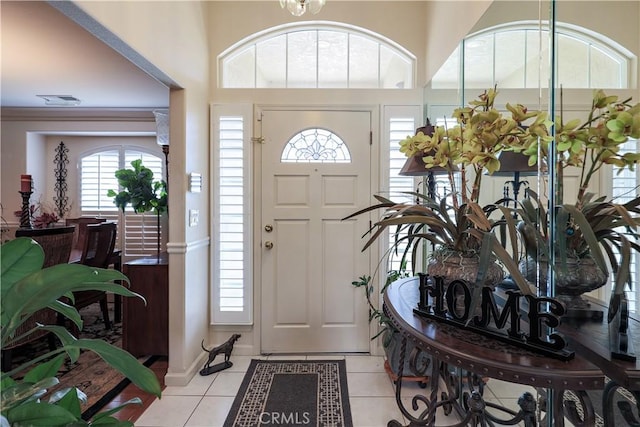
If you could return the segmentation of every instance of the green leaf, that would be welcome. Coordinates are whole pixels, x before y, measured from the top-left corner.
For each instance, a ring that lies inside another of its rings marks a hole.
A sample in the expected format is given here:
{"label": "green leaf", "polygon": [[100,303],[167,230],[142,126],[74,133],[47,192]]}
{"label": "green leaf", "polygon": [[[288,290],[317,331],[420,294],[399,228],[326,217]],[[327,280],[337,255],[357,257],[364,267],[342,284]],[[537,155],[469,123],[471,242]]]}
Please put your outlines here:
{"label": "green leaf", "polygon": [[77,417],[64,408],[59,406],[41,402],[30,402],[11,409],[7,414],[7,418],[12,425],[17,425],[39,427],[50,427],[63,426],[77,421]]}
{"label": "green leaf", "polygon": [[26,382],[22,382],[1,391],[0,409],[2,413],[15,407],[19,406],[25,402],[36,399],[46,393],[47,389],[56,385],[60,382],[56,377],[49,377],[35,383]]}
{"label": "green leaf", "polygon": [[68,387],[61,390],[58,390],[51,394],[48,399],[49,403],[56,403],[63,399],[66,395],[70,393],[74,399],[77,399],[81,404],[86,404],[88,400],[87,396],[84,392],[80,390],[75,387]]}
{"label": "green leaf", "polygon": [[[63,396],[57,403],[57,405],[65,409],[71,413],[74,417],[79,418],[81,417],[81,404],[79,396],[82,396],[86,399],[86,395],[75,387],[71,387]],[[78,392],[82,393],[79,395]]]}
{"label": "green leaf", "polygon": [[[0,321],[2,325],[2,344],[5,344],[16,329],[26,318],[40,309],[51,306],[52,302],[73,291],[94,289],[103,290],[126,296],[139,296],[121,285],[109,282],[117,280],[128,282],[128,278],[116,270],[95,268],[77,264],[59,264],[32,273],[21,279],[8,289],[6,289],[2,301],[2,311],[0,315]],[[2,255],[6,252],[3,244]]]}
{"label": "green leaf", "polygon": [[65,345],[65,348],[74,348],[91,350],[97,354],[111,366],[128,378],[134,384],[146,392],[154,395],[160,397],[161,393],[161,388],[157,377],[153,371],[142,364],[128,352],[120,348],[98,339],[79,339],[72,343]]}
{"label": "green leaf", "polygon": [[3,244],[0,253],[0,298],[4,299],[6,292],[17,282],[28,275],[41,269],[44,261],[44,250],[34,240],[25,237],[21,237],[9,241]]}
{"label": "green leaf", "polygon": [[111,415],[116,413],[128,406],[135,405],[142,405],[142,401],[139,397],[135,397],[115,407],[113,407],[108,410],[98,413],[92,420],[92,425],[103,425],[103,419],[110,418]]}
{"label": "green leaf", "polygon": [[35,383],[43,379],[52,377],[56,376],[65,359],[65,355],[62,354],[50,360],[42,363],[37,366],[26,374],[23,381]]}

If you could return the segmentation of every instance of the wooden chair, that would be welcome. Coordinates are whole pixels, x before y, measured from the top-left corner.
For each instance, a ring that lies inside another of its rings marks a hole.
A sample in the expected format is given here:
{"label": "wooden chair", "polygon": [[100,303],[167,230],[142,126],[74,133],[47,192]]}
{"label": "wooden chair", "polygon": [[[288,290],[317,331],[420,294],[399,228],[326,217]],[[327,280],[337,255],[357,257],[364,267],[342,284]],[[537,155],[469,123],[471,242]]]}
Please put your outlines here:
{"label": "wooden chair", "polygon": [[[83,246],[83,251],[79,263],[93,267],[104,268],[108,268],[114,251],[117,233],[117,225],[113,222],[104,222],[96,224],[87,224],[85,239]],[[111,324],[109,318],[107,302],[107,295],[105,291],[93,290],[82,291],[74,292],[74,307],[78,310],[94,303],[99,302],[100,304],[106,328],[110,330]]]}
{"label": "wooden chair", "polygon": [[86,238],[87,225],[106,222],[106,218],[90,217],[79,217],[77,218],[67,218],[65,222],[67,226],[75,225],[75,229],[73,241],[73,245],[70,258],[71,263],[79,260],[82,254],[83,248]]}
{"label": "wooden chair", "polygon": [[[44,258],[43,269],[61,263],[67,263],[72,248],[73,240],[74,226],[67,227],[61,227],[38,229],[18,229],[15,233],[15,237],[28,237],[36,241],[42,248],[44,252]],[[50,348],[55,349],[55,342],[52,335],[43,330],[36,330],[36,331],[20,339],[8,343],[2,350],[2,369],[6,372],[11,365],[11,350],[15,348],[36,340],[48,335]],[[38,323],[46,325],[55,325],[57,322],[57,313],[53,310],[46,308],[40,310],[35,313],[17,329],[15,336],[19,336],[25,333],[34,327]]]}

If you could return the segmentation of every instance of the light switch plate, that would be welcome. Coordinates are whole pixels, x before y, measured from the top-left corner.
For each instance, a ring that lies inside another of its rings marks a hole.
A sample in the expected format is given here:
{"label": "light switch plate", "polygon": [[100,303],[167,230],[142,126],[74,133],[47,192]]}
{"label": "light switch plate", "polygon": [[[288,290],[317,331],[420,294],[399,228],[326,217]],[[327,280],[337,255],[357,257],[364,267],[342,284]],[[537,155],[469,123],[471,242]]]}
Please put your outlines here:
{"label": "light switch plate", "polygon": [[191,209],[189,211],[189,225],[190,227],[194,227],[198,225],[199,219],[199,210],[195,210]]}

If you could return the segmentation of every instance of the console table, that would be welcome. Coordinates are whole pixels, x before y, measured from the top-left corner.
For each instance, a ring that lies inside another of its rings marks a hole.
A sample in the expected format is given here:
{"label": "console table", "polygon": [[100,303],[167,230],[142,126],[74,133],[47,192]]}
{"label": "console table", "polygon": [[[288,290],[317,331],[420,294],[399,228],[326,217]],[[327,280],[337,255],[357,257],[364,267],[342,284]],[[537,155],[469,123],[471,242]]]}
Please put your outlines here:
{"label": "console table", "polygon": [[146,305],[138,298],[124,298],[123,311],[123,348],[136,357],[150,355],[168,356],[168,257],[166,253],[162,253],[158,256],[154,255],[125,262],[123,266],[123,273],[129,278],[132,291],[140,294],[146,299]]}
{"label": "console table", "polygon": [[[620,360],[611,356],[608,325],[606,320],[608,315],[608,307],[596,300],[588,298],[591,305],[602,311],[605,320],[601,323],[582,323],[572,320],[564,321],[559,330],[568,340],[570,345],[599,367],[608,379],[603,395],[603,414],[604,424],[618,427],[620,421],[615,420],[614,411],[618,410],[629,426],[638,425],[638,419],[634,417],[631,405],[626,402],[616,405],[614,399],[616,393],[619,388],[625,389],[633,395],[637,402],[640,402],[640,357],[633,361]],[[631,345],[637,351],[640,347],[640,322],[633,313],[628,320],[628,334]]]}
{"label": "console table", "polygon": [[[436,425],[435,409],[442,408],[447,414],[454,409],[463,420],[459,425],[476,425],[488,420],[496,424],[512,425],[522,421],[526,425],[535,425],[536,402],[530,394],[526,393],[519,399],[520,411],[515,412],[484,401],[482,397],[484,383],[481,378],[494,378],[513,383],[553,390],[553,398],[547,404],[548,415],[554,419],[554,426],[565,426],[562,400],[564,390],[603,390],[605,378],[601,368],[588,359],[583,353],[577,351],[574,358],[566,362],[538,354],[473,332],[415,315],[413,310],[417,305],[419,296],[417,276],[393,282],[384,293],[384,311],[401,334],[404,345],[409,340],[417,347],[411,355],[401,354],[401,367],[406,356],[415,361],[419,359],[417,352],[424,352],[431,356],[429,382],[430,391],[413,398],[417,409],[405,407],[401,397],[402,371],[396,383],[396,400],[403,415],[409,420],[411,426],[426,425]],[[439,378],[444,380],[446,391],[438,389]],[[390,421],[388,426],[400,426],[399,421]]]}

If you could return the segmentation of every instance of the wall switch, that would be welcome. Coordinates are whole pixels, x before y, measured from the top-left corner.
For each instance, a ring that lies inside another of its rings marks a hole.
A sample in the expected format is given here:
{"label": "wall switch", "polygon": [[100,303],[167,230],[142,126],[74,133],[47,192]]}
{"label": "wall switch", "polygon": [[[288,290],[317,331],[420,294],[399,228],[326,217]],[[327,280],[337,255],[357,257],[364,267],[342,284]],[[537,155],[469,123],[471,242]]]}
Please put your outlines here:
{"label": "wall switch", "polygon": [[189,225],[190,227],[194,227],[198,225],[199,219],[199,210],[194,210],[190,209],[189,212]]}

